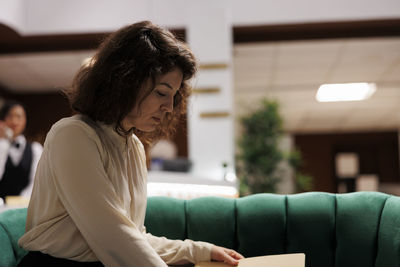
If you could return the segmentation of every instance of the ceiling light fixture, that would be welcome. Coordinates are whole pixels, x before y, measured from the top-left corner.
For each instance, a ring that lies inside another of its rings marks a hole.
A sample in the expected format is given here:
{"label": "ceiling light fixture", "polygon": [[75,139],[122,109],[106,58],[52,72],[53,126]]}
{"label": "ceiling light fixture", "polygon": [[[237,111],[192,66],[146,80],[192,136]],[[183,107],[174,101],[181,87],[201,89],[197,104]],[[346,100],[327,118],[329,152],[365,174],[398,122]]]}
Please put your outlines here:
{"label": "ceiling light fixture", "polygon": [[341,84],[324,84],[320,86],[316,95],[317,101],[322,102],[328,102],[349,101],[357,101],[366,100],[374,94],[376,90],[376,84],[372,83],[345,83]]}

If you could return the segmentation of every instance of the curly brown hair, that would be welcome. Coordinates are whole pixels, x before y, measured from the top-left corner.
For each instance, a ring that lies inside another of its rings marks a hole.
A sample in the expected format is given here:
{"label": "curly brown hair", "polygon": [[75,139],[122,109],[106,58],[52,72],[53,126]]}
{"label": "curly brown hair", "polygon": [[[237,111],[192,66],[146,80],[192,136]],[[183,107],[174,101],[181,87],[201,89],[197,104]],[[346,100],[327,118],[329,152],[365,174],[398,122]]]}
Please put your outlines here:
{"label": "curly brown hair", "polygon": [[[143,21],[122,28],[111,35],[103,41],[98,50],[89,63],[81,67],[74,79],[71,89],[66,92],[72,109],[76,112],[87,116],[93,120],[102,122],[109,125],[115,125],[115,130],[124,137],[134,133],[143,141],[150,142],[164,137],[169,138],[174,132],[179,121],[186,110],[187,98],[190,94],[190,87],[187,82],[195,75],[197,68],[196,60],[192,52],[185,43],[178,39],[169,31],[148,21]],[[121,126],[122,121],[135,105],[139,105],[143,100],[153,89],[156,77],[167,73],[177,67],[183,72],[183,81],[180,88],[174,98],[174,107],[172,112],[167,114],[166,119],[154,132],[146,133],[134,128],[126,130]],[[154,83],[149,89],[143,86],[149,79]]]}

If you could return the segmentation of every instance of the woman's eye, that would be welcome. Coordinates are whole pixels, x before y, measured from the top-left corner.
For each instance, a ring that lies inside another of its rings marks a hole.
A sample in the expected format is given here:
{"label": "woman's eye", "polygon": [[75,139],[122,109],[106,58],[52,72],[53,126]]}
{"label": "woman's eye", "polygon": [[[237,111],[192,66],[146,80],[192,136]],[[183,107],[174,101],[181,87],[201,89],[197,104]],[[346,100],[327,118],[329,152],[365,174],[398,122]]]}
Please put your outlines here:
{"label": "woman's eye", "polygon": [[163,97],[167,95],[159,91],[156,91],[157,95],[161,96],[162,97]]}

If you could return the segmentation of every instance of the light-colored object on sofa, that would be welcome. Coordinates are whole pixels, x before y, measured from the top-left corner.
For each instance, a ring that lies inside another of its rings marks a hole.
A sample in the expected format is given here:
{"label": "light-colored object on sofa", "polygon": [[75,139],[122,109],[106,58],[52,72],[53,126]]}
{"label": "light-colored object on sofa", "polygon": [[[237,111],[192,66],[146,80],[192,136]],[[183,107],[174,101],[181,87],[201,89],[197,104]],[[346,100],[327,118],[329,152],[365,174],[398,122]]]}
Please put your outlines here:
{"label": "light-colored object on sofa", "polygon": [[[264,256],[246,258],[239,260],[239,264],[238,267],[297,267],[305,267],[305,253],[293,253],[291,254],[287,254]],[[196,263],[195,267],[229,267],[230,265],[224,263],[214,262],[201,262],[197,264]]]}

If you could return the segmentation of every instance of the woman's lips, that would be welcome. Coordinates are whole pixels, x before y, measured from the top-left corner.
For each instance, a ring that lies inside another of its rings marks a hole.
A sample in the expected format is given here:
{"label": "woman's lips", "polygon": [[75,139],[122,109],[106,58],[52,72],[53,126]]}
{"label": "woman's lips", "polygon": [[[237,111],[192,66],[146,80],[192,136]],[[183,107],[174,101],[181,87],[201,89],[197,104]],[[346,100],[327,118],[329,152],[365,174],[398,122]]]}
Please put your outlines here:
{"label": "woman's lips", "polygon": [[160,123],[161,121],[161,119],[156,117],[152,117],[154,121],[157,121],[155,122]]}

